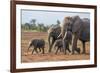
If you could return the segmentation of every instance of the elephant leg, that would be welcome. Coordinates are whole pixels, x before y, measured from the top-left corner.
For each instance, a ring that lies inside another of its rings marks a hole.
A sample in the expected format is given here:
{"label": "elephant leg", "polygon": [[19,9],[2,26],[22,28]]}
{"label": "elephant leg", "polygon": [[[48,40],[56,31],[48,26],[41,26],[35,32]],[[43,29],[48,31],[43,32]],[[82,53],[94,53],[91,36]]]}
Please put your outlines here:
{"label": "elephant leg", "polygon": [[51,37],[52,37],[49,33],[48,38],[49,48],[49,52],[51,52],[51,45],[52,41],[51,43]]}
{"label": "elephant leg", "polygon": [[39,48],[39,52],[41,52],[41,48]]}
{"label": "elephant leg", "polygon": [[72,47],[72,54],[76,53],[75,52],[75,48],[77,48],[77,44],[78,36],[76,35],[73,36]]}
{"label": "elephant leg", "polygon": [[35,50],[35,47],[32,51],[32,55]]}
{"label": "elephant leg", "polygon": [[44,54],[44,46],[42,49],[42,53]]}
{"label": "elephant leg", "polygon": [[61,48],[57,48],[55,55],[56,54],[57,54],[59,49]]}
{"label": "elephant leg", "polygon": [[27,54],[31,46],[30,44],[27,50]]}
{"label": "elephant leg", "polygon": [[54,43],[54,39],[51,35],[50,33],[48,37],[49,47],[49,54],[51,51],[52,47]]}
{"label": "elephant leg", "polygon": [[63,50],[64,49],[60,48],[60,52],[63,52]]}
{"label": "elephant leg", "polygon": [[62,51],[63,51],[65,55],[66,53],[66,43],[64,39],[63,41],[63,47]]}
{"label": "elephant leg", "polygon": [[29,45],[27,52],[28,53],[30,47]]}
{"label": "elephant leg", "polygon": [[52,40],[49,50],[49,54],[51,52],[53,44],[54,44],[55,40],[53,37]]}
{"label": "elephant leg", "polygon": [[71,51],[69,48],[69,44],[67,49],[70,53]]}
{"label": "elephant leg", "polygon": [[66,55],[66,51],[67,49],[65,47],[64,52],[65,56]]}
{"label": "elephant leg", "polygon": [[85,47],[85,43],[86,42],[82,41],[83,45],[83,50],[82,54],[85,54],[86,52]]}
{"label": "elephant leg", "polygon": [[34,49],[36,52],[37,54],[38,52],[37,48],[34,48]]}

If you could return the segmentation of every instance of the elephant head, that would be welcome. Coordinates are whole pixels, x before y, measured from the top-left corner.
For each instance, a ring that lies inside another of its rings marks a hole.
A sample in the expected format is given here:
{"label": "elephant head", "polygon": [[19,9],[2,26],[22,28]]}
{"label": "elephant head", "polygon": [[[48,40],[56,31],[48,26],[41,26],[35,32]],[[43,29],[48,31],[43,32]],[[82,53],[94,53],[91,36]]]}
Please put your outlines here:
{"label": "elephant head", "polygon": [[52,47],[54,43],[58,38],[57,38],[59,35],[61,31],[61,30],[60,26],[55,26],[57,27],[50,27],[48,31],[48,36],[49,48],[49,52],[51,52]]}
{"label": "elephant head", "polygon": [[73,32],[74,33],[78,32],[78,30],[80,30],[82,23],[83,23],[79,16],[75,16],[71,17],[65,17],[63,21],[62,28],[62,34],[65,34],[66,31],[69,30]]}
{"label": "elephant head", "polygon": [[71,30],[72,26],[71,27],[72,22],[71,19],[73,18],[69,17],[65,17],[61,26],[61,34],[63,38],[67,30]]}

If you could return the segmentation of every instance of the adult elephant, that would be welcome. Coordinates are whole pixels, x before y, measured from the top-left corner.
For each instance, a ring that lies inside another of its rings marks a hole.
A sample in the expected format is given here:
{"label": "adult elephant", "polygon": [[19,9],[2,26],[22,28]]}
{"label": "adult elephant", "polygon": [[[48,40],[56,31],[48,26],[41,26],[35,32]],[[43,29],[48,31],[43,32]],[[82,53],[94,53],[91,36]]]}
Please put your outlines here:
{"label": "adult elephant", "polygon": [[[63,39],[64,37],[66,32],[69,30],[72,32],[72,54],[74,54],[75,50],[77,47],[77,43],[78,39],[82,41],[83,47],[83,52],[81,53],[85,54],[86,53],[85,46],[85,42],[89,41],[90,39],[90,20],[85,18],[86,19],[82,19],[78,16],[74,16],[72,17],[65,17],[61,27],[61,35],[60,33],[59,38],[62,34]],[[65,45],[66,45],[65,41],[64,44]],[[65,46],[64,45],[64,47],[65,47]]]}
{"label": "adult elephant", "polygon": [[61,31],[61,27],[59,26],[53,26],[55,27],[50,27],[48,31],[48,36],[49,48],[49,52],[51,52],[53,45],[58,38],[59,34],[60,36]]}

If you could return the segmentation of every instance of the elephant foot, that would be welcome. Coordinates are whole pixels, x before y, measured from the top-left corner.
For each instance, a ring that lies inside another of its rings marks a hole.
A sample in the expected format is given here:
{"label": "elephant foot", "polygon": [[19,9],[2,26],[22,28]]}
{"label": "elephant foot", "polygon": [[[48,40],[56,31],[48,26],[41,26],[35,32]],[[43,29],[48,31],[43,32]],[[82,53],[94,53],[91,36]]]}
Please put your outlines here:
{"label": "elephant foot", "polygon": [[76,53],[72,52],[72,56],[73,55]]}
{"label": "elephant foot", "polygon": [[41,54],[46,54],[44,52]]}
{"label": "elephant foot", "polygon": [[64,52],[64,55],[66,55],[66,49]]}
{"label": "elephant foot", "polygon": [[63,54],[66,55],[65,51]]}
{"label": "elephant foot", "polygon": [[51,53],[51,50],[49,50],[49,53]]}
{"label": "elephant foot", "polygon": [[82,52],[82,54],[86,54],[86,52]]}
{"label": "elephant foot", "polygon": [[52,52],[47,52],[50,53]]}
{"label": "elephant foot", "polygon": [[55,53],[56,55],[58,54],[56,53]]}
{"label": "elephant foot", "polygon": [[64,52],[64,55],[66,55],[66,52]]}
{"label": "elephant foot", "polygon": [[81,52],[77,53],[80,54],[80,53]]}

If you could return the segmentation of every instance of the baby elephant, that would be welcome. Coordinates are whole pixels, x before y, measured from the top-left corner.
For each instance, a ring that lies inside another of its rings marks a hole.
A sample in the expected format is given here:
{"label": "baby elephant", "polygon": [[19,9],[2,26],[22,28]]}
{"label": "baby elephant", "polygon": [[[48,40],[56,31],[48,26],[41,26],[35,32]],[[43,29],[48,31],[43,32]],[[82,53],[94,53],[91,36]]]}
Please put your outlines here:
{"label": "baby elephant", "polygon": [[70,53],[71,52],[69,48],[70,43],[71,45],[72,37],[72,32],[71,31],[67,31],[67,33],[65,33],[65,35],[63,39],[60,39],[56,40],[55,44],[54,45],[55,49],[57,47],[56,55],[58,51],[58,50],[62,49],[66,55],[66,51],[67,49]]}
{"label": "baby elephant", "polygon": [[53,48],[57,48],[56,53],[57,55],[58,50],[62,51],[63,47],[63,44],[62,39],[59,39],[55,41],[54,46]]}
{"label": "baby elephant", "polygon": [[32,50],[32,55],[35,50],[37,54],[38,53],[37,49],[39,49],[41,52],[41,49],[43,54],[44,54],[45,42],[43,39],[33,39],[30,43],[28,49],[28,51],[30,47],[34,47],[33,52]]}
{"label": "baby elephant", "polygon": [[67,51],[71,52],[69,48],[69,41],[67,40],[65,40],[66,43],[65,50],[63,48],[63,40],[61,39],[57,39],[59,40],[56,40],[54,44],[54,48],[57,48],[55,55],[56,53],[57,55],[58,51],[65,51],[66,52]]}

